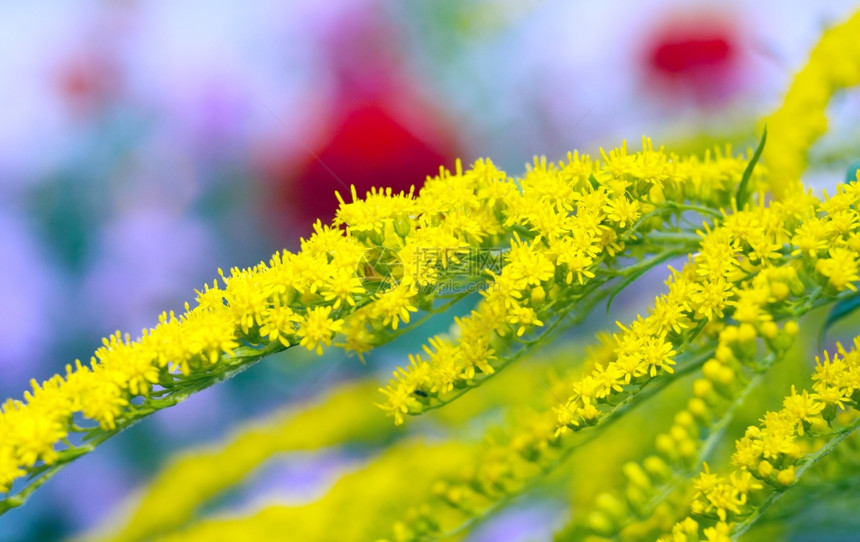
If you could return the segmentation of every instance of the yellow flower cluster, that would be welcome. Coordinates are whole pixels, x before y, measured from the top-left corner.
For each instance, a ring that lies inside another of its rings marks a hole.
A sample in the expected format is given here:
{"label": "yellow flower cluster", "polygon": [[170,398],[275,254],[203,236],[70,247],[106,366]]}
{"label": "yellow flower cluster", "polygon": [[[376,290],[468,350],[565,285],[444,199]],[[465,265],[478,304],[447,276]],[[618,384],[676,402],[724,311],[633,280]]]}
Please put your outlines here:
{"label": "yellow flower cluster", "polygon": [[[330,539],[335,520],[345,539],[370,539],[396,516],[393,539],[400,542],[450,534],[529,486],[627,412],[681,376],[702,371],[692,382],[692,395],[644,460],[623,463],[624,489],[598,495],[593,508],[565,528],[559,539],[598,536],[634,540],[664,534],[664,541],[729,540],[739,536],[802,475],[860,425],[860,336],[851,352],[842,348],[818,361],[810,391],[793,388],[778,412],[768,412],[736,442],[732,473],[722,477],[706,463],[738,406],[799,333],[796,319],[815,308],[855,296],[860,277],[860,183],[849,183],[821,201],[804,192],[800,180],[811,144],[827,129],[826,106],[836,91],[860,84],[860,12],[826,33],[788,90],[783,105],[768,120],[772,140],[763,153],[768,175],[727,151],[687,159],[654,148],[646,138],[639,153],[622,147],[594,158],[574,152],[558,164],[537,158],[522,178],[512,178],[485,159],[429,178],[419,193],[374,189],[361,199],[353,187],[330,226],[318,222],[298,253],[283,252],[252,268],[232,270],[204,288],[182,314],[165,313],[136,339],[118,332],[104,339],[88,365],[79,362],[0,407],[0,512],[16,505],[64,465],[137,420],[228,377],[273,352],[298,345],[320,355],[333,344],[360,355],[395,338],[469,294],[480,292],[480,302],[469,315],[457,318],[450,334],[434,336],[383,389],[385,411],[395,422],[451,402],[590,313],[597,303],[613,296],[647,270],[676,256],[696,253],[666,281],[668,288],[643,315],[622,326],[589,354],[576,379],[555,382],[551,405],[518,421],[505,435],[494,434],[478,455],[461,445],[397,444],[363,470],[345,478],[319,503],[296,507],[272,507],[247,520],[214,520],[175,534],[179,538],[274,537],[286,531],[302,539]],[[392,429],[351,404],[369,391],[364,387],[294,420],[277,440],[253,431],[235,440],[231,455],[215,455],[173,471],[177,479],[156,487],[124,534],[141,538],[173,529],[189,519],[196,506],[279,451],[364,439],[375,442],[390,438]],[[171,493],[184,474],[203,490],[185,499]],[[339,510],[361,499],[364,513],[343,518]],[[689,500],[691,517],[678,517],[677,506]],[[464,409],[447,419],[468,418],[468,399]],[[481,407],[511,399],[501,394]],[[778,198],[766,206],[766,187]],[[708,219],[698,232],[690,221]],[[429,492],[432,500],[409,508]],[[301,427],[314,424],[313,438]],[[230,457],[242,460],[219,469]],[[220,478],[205,475],[218,468]]]}
{"label": "yellow flower cluster", "polygon": [[[495,501],[528,486],[530,478],[557,463],[569,450],[560,437],[572,431],[602,429],[642,395],[644,388],[653,389],[654,381],[668,382],[676,362],[686,371],[701,367],[703,376],[693,382],[694,395],[668,432],[656,438],[657,453],[644,464],[628,466],[630,509],[598,510],[589,529],[606,532],[623,530],[633,538],[652,536],[669,528],[675,520],[673,509],[655,501],[659,485],[690,471],[713,445],[700,443],[699,436],[712,430],[718,416],[725,416],[736,397],[749,385],[747,373],[761,372],[789,347],[799,330],[793,319],[780,326],[780,320],[800,317],[812,308],[844,297],[858,279],[842,281],[823,271],[821,262],[829,260],[841,249],[857,257],[854,243],[860,228],[860,185],[840,185],[836,194],[821,201],[807,195],[786,203],[774,202],[768,207],[758,206],[723,216],[718,224],[703,231],[698,253],[679,271],[672,270],[668,293],[658,297],[647,318],[639,317],[594,350],[585,363],[592,368],[567,389],[574,391],[567,400],[515,429],[509,439],[493,446],[466,477],[434,487],[438,500],[463,511],[487,509]],[[821,240],[820,247],[813,250],[801,249],[796,240],[803,239],[813,223]],[[420,539],[426,533],[411,525],[402,540]],[[640,513],[645,518],[653,507],[652,520],[626,525]],[[772,355],[763,356],[761,346]]]}
{"label": "yellow flower cluster", "polygon": [[[156,327],[144,331],[139,340],[117,333],[105,339],[87,367],[78,360],[74,366],[67,366],[65,377],[57,375],[40,385],[33,380],[33,391],[25,393],[24,401],[8,399],[3,405],[0,419],[0,491],[8,491],[12,482],[40,462],[49,465],[57,461],[68,438],[72,433],[107,434],[154,410],[173,404],[198,388],[201,376],[211,376],[210,385],[218,377],[261,355],[299,343],[319,353],[343,324],[339,316],[346,307],[335,308],[324,299],[340,282],[338,277],[346,273],[354,275],[363,251],[362,246],[355,238],[317,223],[314,236],[303,242],[303,252],[276,254],[268,264],[262,263],[250,269],[232,269],[229,276],[222,274],[223,288],[217,282],[197,293],[197,306],[181,315],[162,314]],[[81,428],[71,421],[76,412],[98,424],[99,428]],[[142,406],[131,403],[134,397],[144,397]],[[356,300],[349,296],[347,306],[354,305]]]}
{"label": "yellow flower cluster", "polygon": [[[403,518],[394,525],[393,539],[400,542],[450,534],[528,487],[615,420],[682,375],[702,371],[692,382],[692,396],[644,460],[623,463],[624,495],[606,492],[559,537],[610,536],[630,540],[655,537],[676,541],[725,541],[739,536],[802,475],[860,425],[860,343],[817,361],[811,391],[793,388],[778,412],[768,412],[737,441],[729,476],[712,473],[707,461],[737,407],[798,334],[797,319],[814,308],[855,296],[860,276],[860,182],[843,185],[820,201],[804,192],[800,180],[811,144],[827,130],[826,105],[837,91],[860,83],[860,12],[826,33],[788,90],[783,105],[768,120],[772,140],[763,154],[770,178],[765,186],[763,168],[725,151],[685,159],[656,148],[645,138],[640,153],[622,147],[595,158],[573,152],[558,164],[537,158],[522,178],[511,178],[486,159],[430,178],[418,194],[376,188],[361,198],[353,187],[330,226],[318,222],[298,253],[283,252],[251,268],[231,270],[203,288],[181,314],[165,313],[137,338],[118,332],[104,339],[87,365],[79,361],[0,408],[0,514],[17,505],[61,467],[146,415],[172,405],[278,351],[298,345],[319,355],[334,344],[360,356],[477,291],[481,301],[469,315],[455,319],[451,334],[434,336],[383,389],[385,411],[395,422],[451,402],[590,313],[599,301],[612,297],[647,270],[676,256],[698,252],[667,280],[668,290],[651,307],[593,349],[576,379],[555,382],[552,405],[528,416],[477,454],[461,445],[397,444],[363,470],[345,478],[319,503],[295,507],[272,507],[247,520],[210,521],[174,534],[179,538],[281,537],[287,528],[301,540],[330,539],[334,521],[346,539],[368,539],[382,531],[390,516]],[[145,538],[177,527],[191,516],[196,506],[280,451],[365,439],[376,442],[390,438],[392,429],[351,404],[369,391],[364,386],[294,420],[277,440],[253,431],[237,439],[231,454],[210,456],[171,472],[178,478],[155,488],[123,535]],[[184,474],[202,490],[184,499],[171,493]],[[340,509],[360,499],[364,513],[341,518]],[[408,504],[426,495],[425,482],[434,499],[416,507]],[[679,518],[676,508],[690,500],[690,517]],[[702,464],[687,493],[683,485]],[[766,206],[766,187],[778,198]],[[690,220],[708,219],[698,232]],[[205,475],[214,467],[221,478]]]}
{"label": "yellow flower cluster", "polygon": [[[353,188],[351,203],[342,200],[333,228],[318,222],[298,253],[275,254],[269,262],[246,269],[235,268],[198,293],[196,306],[179,315],[165,313],[136,340],[118,332],[106,339],[87,366],[79,362],[25,394],[24,401],[8,399],[0,415],[0,492],[8,492],[13,481],[44,465],[62,465],[144,415],[173,404],[277,350],[298,345],[320,354],[341,335],[341,346],[360,354],[397,336],[400,324],[408,324],[418,307],[433,313],[436,298],[453,297],[446,289],[454,278],[493,285],[483,291],[487,301],[472,315],[460,320],[461,342],[434,339],[430,363],[414,357],[417,374],[434,373],[419,386],[400,385],[391,390],[386,408],[399,422],[420,395],[443,394],[481,374],[492,374],[494,353],[489,341],[495,333],[519,338],[529,329],[542,326],[540,311],[558,311],[557,300],[575,301],[568,285],[580,286],[593,276],[593,269],[625,246],[623,237],[638,220],[657,227],[666,217],[648,214],[684,198],[716,204],[727,203],[745,161],[718,153],[714,157],[683,159],[653,148],[647,140],[641,153],[614,150],[599,161],[573,154],[560,166],[537,160],[525,178],[514,181],[488,161],[477,161],[470,170],[443,171],[426,183],[419,195],[374,189],[361,200]],[[486,252],[504,242],[510,243],[503,269],[485,265]],[[98,426],[73,424],[78,413]],[[77,434],[89,441],[79,447]],[[455,299],[469,292],[452,294]]]}
{"label": "yellow flower cluster", "polygon": [[[629,481],[623,500],[608,493],[598,500],[602,505],[588,515],[582,529],[603,536],[622,532],[626,539],[651,539],[674,521],[672,511],[677,504],[666,500],[671,486],[684,480],[688,469],[707,455],[715,442],[714,427],[725,423],[728,419],[716,420],[720,414],[730,415],[731,405],[738,405],[737,394],[750,386],[743,372],[743,365],[751,365],[756,372],[764,369],[758,344],[761,339],[771,354],[768,363],[787,349],[798,330],[797,324],[790,320],[781,330],[774,320],[787,313],[792,303],[791,295],[802,295],[805,289],[801,277],[808,276],[820,284],[827,283],[832,293],[852,288],[860,278],[856,273],[856,250],[848,248],[855,236],[856,184],[839,188],[837,195],[808,207],[806,214],[774,204],[770,209],[755,209],[727,216],[721,225],[706,235],[701,251],[691,263],[696,272],[676,273],[667,295],[672,296],[683,273],[697,281],[707,280],[715,268],[725,270],[716,280],[725,280],[727,298],[703,311],[693,306],[680,305],[690,318],[680,322],[680,329],[665,326],[662,337],[696,325],[695,318],[716,314],[720,320],[734,320],[735,324],[724,327],[719,333],[713,356],[703,365],[703,377],[693,382],[694,395],[686,409],[677,414],[671,430],[656,437],[657,454],[648,458],[641,464],[631,463],[624,467]],[[597,407],[606,394],[616,392],[621,395],[635,391],[621,387],[624,368],[635,368],[634,364],[619,364],[616,379],[600,388],[597,383],[606,382],[608,369],[624,354],[617,345],[613,360],[604,367],[599,361],[593,373],[573,384],[582,414],[573,418],[570,406],[557,409],[562,432],[571,427],[578,429],[582,423],[594,423],[602,413]],[[780,235],[769,239],[758,235],[751,239],[745,232],[767,232],[767,224]],[[633,347],[632,352],[639,356],[640,378],[647,375],[645,355]],[[697,300],[688,293],[690,287],[680,286],[685,295],[668,305],[678,307],[681,299]],[[618,345],[624,345],[632,326],[614,337]],[[584,402],[581,390],[600,390]],[[799,408],[804,407],[803,395],[790,399]],[[805,242],[813,229],[818,231],[814,244]],[[731,272],[732,263],[727,267],[725,258],[736,261],[737,271]],[[786,256],[802,257],[801,261],[786,262]],[[692,337],[686,337],[677,346],[689,345]],[[737,483],[750,482],[747,477],[738,475]],[[652,317],[665,299],[658,298]],[[720,248],[720,238],[733,240]],[[783,243],[794,246],[793,252],[783,248]],[[782,213],[788,220],[766,214]],[[708,435],[708,443],[699,440],[702,435]],[[752,280],[738,281],[747,277],[754,272]],[[808,251],[800,247],[805,243],[811,247]],[[842,259],[834,265],[834,254]]]}
{"label": "yellow flower cluster", "polygon": [[[162,314],[156,327],[145,331],[137,341],[118,333],[106,339],[88,366],[79,363],[41,385],[35,383],[22,401],[8,399],[0,417],[0,491],[8,491],[12,483],[42,462],[48,466],[58,460],[72,433],[108,435],[146,414],[172,404],[270,352],[298,344],[321,355],[324,347],[331,345],[337,333],[344,332],[346,347],[362,352],[369,341],[382,342],[392,335],[381,328],[397,328],[416,308],[419,292],[414,285],[432,283],[440,250],[444,259],[454,250],[485,241],[499,228],[482,216],[480,206],[496,197],[477,203],[463,180],[468,176],[443,174],[416,198],[410,194],[392,194],[391,190],[370,192],[363,201],[353,192],[353,203],[342,202],[335,225],[346,225],[346,229],[315,224],[315,232],[295,255],[286,251],[250,269],[235,269],[198,293],[197,306],[180,315]],[[472,172],[491,191],[501,186],[514,187],[490,162],[478,162]],[[76,412],[98,423],[99,428],[80,428],[71,421]],[[74,452],[90,450],[97,438]],[[433,291],[421,296],[432,304]],[[143,405],[131,401],[134,397],[144,397]],[[357,311],[355,319],[343,318]]]}
{"label": "yellow flower cluster", "polygon": [[801,176],[806,167],[809,150],[815,141],[827,131],[827,107],[832,96],[840,90],[860,85],[860,42],[856,39],[860,31],[860,11],[842,23],[826,31],[812,52],[807,63],[795,76],[779,109],[766,119],[771,138],[764,152],[764,161],[771,173],[770,186],[775,196],[783,198],[802,191]]}
{"label": "yellow flower cluster", "polygon": [[[599,288],[615,277],[624,276],[612,264],[631,242],[640,255],[687,253],[675,240],[663,243],[647,234],[651,230],[674,231],[674,220],[693,203],[712,209],[730,203],[747,161],[721,152],[701,158],[681,158],[654,148],[646,138],[641,153],[628,153],[626,146],[603,154],[601,161],[574,153],[557,165],[538,159],[518,183],[508,179],[502,182],[479,167],[462,175],[455,194],[441,191],[439,181],[430,181],[423,191],[442,199],[456,198],[483,225],[474,235],[483,240],[488,232],[505,233],[508,245],[497,269],[484,265],[475,270],[483,300],[469,316],[457,319],[454,336],[435,336],[424,349],[426,353],[410,356],[411,365],[395,370],[393,380],[382,390],[387,399],[382,406],[399,425],[407,414],[416,414],[449,401],[493,373],[514,358],[514,348],[557,325],[560,316],[587,307],[607,291]],[[671,348],[658,339],[647,346],[653,365],[645,368],[646,373],[667,366]],[[673,308],[666,305],[665,316],[671,320]],[[759,182],[760,171],[754,175],[754,186]]]}
{"label": "yellow flower cluster", "polygon": [[[582,517],[575,517],[572,525],[563,531],[573,540],[589,534],[604,536],[620,535],[623,540],[652,540],[676,523],[679,500],[685,496],[674,491],[693,474],[692,470],[710,454],[737,407],[742,404],[746,396],[761,380],[760,370],[767,368],[758,361],[762,357],[755,340],[762,339],[771,354],[767,366],[785,352],[799,331],[796,321],[788,321],[781,331],[772,320],[773,314],[761,312],[760,306],[746,314],[739,314],[736,307],[734,317],[741,323],[723,328],[714,347],[708,347],[708,351],[713,350],[713,355],[702,367],[702,376],[693,381],[693,397],[689,399],[686,408],[676,413],[670,429],[656,437],[656,452],[640,462],[630,461],[622,469],[627,482],[623,495],[606,492],[596,496],[594,508]],[[772,294],[768,285],[782,288],[785,284],[774,277],[774,272],[758,274],[750,287],[760,289],[756,297],[767,299]],[[748,378],[744,365],[754,365],[755,376]]]}
{"label": "yellow flower cluster", "polygon": [[[736,523],[760,514],[766,501],[761,493],[766,487],[771,494],[783,492],[796,483],[802,472],[812,466],[823,451],[830,449],[857,427],[857,408],[860,397],[860,336],[854,340],[854,349],[847,351],[840,345],[832,359],[825,353],[823,363],[819,358],[813,376],[813,393],[805,390],[799,393],[793,386],[780,411],[766,413],[759,426],[750,426],[743,437],[736,442],[736,451],[731,459],[736,469],[727,477],[711,473],[707,465],[694,481],[695,494],[690,509],[691,515],[710,525],[704,533],[707,540],[728,541],[746,525]],[[691,517],[676,524],[664,540],[676,542],[699,541],[699,524]],[[835,424],[837,410],[852,408],[851,423]]]}
{"label": "yellow flower cluster", "polygon": [[725,331],[733,335],[724,341],[741,345],[734,350],[750,359],[756,352],[756,338],[761,337],[769,341],[782,341],[780,330],[773,319],[791,309],[791,297],[805,294],[804,280],[824,286],[821,296],[832,298],[841,291],[855,288],[853,283],[858,281],[858,250],[860,246],[860,216],[855,208],[860,206],[858,183],[839,186],[837,194],[820,202],[809,196],[798,195],[790,203],[774,202],[768,207],[759,206],[727,215],[712,229],[706,228],[699,251],[680,272],[674,271],[668,284],[668,293],[658,297],[646,318],[641,317],[614,335],[615,349],[610,361],[596,364],[593,372],[573,384],[573,391],[566,403],[556,408],[560,433],[592,425],[622,399],[639,390],[649,381],[664,373],[672,373],[677,355],[691,344],[699,330],[732,317],[739,325]]}

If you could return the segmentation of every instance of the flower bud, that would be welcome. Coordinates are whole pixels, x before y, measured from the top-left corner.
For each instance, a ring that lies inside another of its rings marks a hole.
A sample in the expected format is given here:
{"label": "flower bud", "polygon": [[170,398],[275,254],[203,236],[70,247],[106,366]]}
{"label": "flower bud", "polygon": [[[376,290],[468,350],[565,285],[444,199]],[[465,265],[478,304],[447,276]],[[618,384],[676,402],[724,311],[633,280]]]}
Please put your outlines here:
{"label": "flower bud", "polygon": [[643,465],[646,470],[652,478],[660,482],[667,480],[674,474],[668,464],[659,457],[655,455],[651,455],[644,460]]}
{"label": "flower bud", "polygon": [[774,281],[770,283],[770,291],[771,295],[779,301],[785,299],[791,294],[789,286],[786,283],[778,281]]}
{"label": "flower bud", "polygon": [[615,494],[608,492],[602,492],[595,498],[595,505],[597,509],[603,512],[612,518],[618,520],[626,518],[629,513],[629,510],[625,502],[618,498]]}
{"label": "flower bud", "polygon": [[533,305],[542,303],[546,298],[546,292],[541,286],[537,286],[531,290],[530,297],[531,302]]}
{"label": "flower bud", "polygon": [[760,328],[762,336],[767,339],[772,340],[776,338],[779,332],[779,328],[775,322],[771,321],[767,321],[761,324]]}
{"label": "flower bud", "polygon": [[400,237],[405,239],[409,234],[412,228],[412,223],[407,215],[400,215],[394,218],[394,229],[396,234]]}
{"label": "flower bud", "polygon": [[698,397],[694,397],[689,400],[687,408],[692,415],[699,421],[701,425],[709,425],[711,419],[710,410],[705,401]]}
{"label": "flower bud", "polygon": [[786,487],[792,485],[796,479],[796,475],[795,470],[793,465],[787,468],[782,470],[777,474],[776,481],[782,486]]}
{"label": "flower bud", "polygon": [[766,480],[770,478],[774,471],[775,470],[773,466],[770,462],[766,460],[762,460],[758,466],[758,473],[762,478]]}
{"label": "flower bud", "polygon": [[604,536],[609,536],[614,535],[617,531],[617,526],[614,521],[601,511],[590,511],[587,517],[587,521],[588,527],[593,533]]}
{"label": "flower bud", "polygon": [[625,463],[622,467],[622,472],[632,485],[636,486],[643,489],[652,489],[652,484],[648,475],[640,465],[633,461]]}
{"label": "flower bud", "polygon": [[703,367],[702,371],[704,376],[708,379],[712,381],[716,381],[720,370],[724,365],[715,359],[711,359],[706,362]]}

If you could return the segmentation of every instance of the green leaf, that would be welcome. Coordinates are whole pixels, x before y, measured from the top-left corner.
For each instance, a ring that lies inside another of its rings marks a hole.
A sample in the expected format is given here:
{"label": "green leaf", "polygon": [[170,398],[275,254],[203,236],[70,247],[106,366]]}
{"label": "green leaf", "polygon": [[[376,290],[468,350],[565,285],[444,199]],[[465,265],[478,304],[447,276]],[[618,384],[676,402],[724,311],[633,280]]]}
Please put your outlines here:
{"label": "green leaf", "polygon": [[860,291],[858,293],[835,303],[828,315],[823,325],[819,335],[819,344],[823,343],[828,330],[837,322],[852,314],[860,305]]}
{"label": "green leaf", "polygon": [[750,179],[755,166],[759,159],[763,151],[767,137],[767,128],[765,125],[759,144],[754,153],[744,172],[740,183],[739,183],[736,196],[737,206],[739,210],[744,208],[750,195],[748,189],[749,179]]}
{"label": "green leaf", "polygon": [[652,259],[649,265],[636,270],[637,271],[627,276],[623,280],[608,297],[606,305],[606,309],[607,315],[610,314],[611,305],[616,297],[629,286],[644,275],[659,265],[678,255],[670,251],[664,253]]}

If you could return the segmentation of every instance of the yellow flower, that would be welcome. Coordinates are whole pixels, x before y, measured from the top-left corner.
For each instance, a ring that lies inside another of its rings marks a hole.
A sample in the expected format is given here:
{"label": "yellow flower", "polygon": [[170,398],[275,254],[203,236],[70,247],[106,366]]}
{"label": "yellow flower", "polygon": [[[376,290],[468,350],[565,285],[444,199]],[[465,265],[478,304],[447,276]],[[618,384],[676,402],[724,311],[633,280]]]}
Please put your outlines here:
{"label": "yellow flower", "polygon": [[328,282],[335,269],[329,262],[325,255],[300,252],[296,254],[286,254],[282,265],[291,269],[289,275],[293,280],[289,284],[301,294],[315,294]]}
{"label": "yellow flower", "polygon": [[410,319],[410,312],[417,312],[418,308],[414,305],[416,297],[415,291],[411,288],[405,285],[400,286],[384,292],[377,295],[372,309],[375,316],[382,319],[382,325],[386,326],[390,325],[393,330],[397,330],[399,322],[409,323]]}
{"label": "yellow flower", "polygon": [[723,311],[732,297],[733,293],[733,285],[721,277],[715,280],[708,280],[694,285],[690,300],[697,314],[701,318],[711,320],[723,317]]}
{"label": "yellow flower", "polygon": [[308,240],[301,239],[301,252],[316,258],[324,258],[336,267],[354,268],[365,248],[351,236],[347,236],[342,229],[325,225],[318,219],[313,225],[314,233]]}
{"label": "yellow flower", "polygon": [[509,312],[508,322],[511,324],[520,326],[516,333],[518,337],[523,335],[528,326],[544,326],[543,322],[538,319],[535,311],[531,307],[519,306],[514,306]]}
{"label": "yellow flower", "polygon": [[794,255],[805,254],[811,257],[815,257],[820,252],[826,250],[830,238],[826,221],[819,218],[814,217],[809,220],[805,221],[797,230],[791,240],[792,243],[796,248],[793,253]]}
{"label": "yellow flower", "polygon": [[126,406],[128,406],[128,402],[119,386],[105,378],[104,371],[97,367],[95,372],[86,374],[88,382],[81,392],[80,401],[82,406],[81,411],[86,417],[97,421],[102,428],[110,430],[116,428],[116,420]]}
{"label": "yellow flower", "polygon": [[704,531],[705,539],[709,542],[732,542],[730,526],[724,521],[720,521],[715,526],[707,528]]}
{"label": "yellow flower", "polygon": [[326,302],[330,302],[334,301],[333,308],[338,310],[344,302],[350,306],[356,306],[355,296],[365,293],[365,289],[362,285],[361,280],[357,277],[354,269],[342,268],[335,272],[325,283],[321,288],[320,292]]}
{"label": "yellow flower", "polygon": [[587,279],[594,278],[595,274],[591,269],[594,263],[594,259],[582,248],[578,242],[573,239],[566,239],[556,243],[554,250],[559,251],[558,262],[559,265],[565,265],[567,269],[567,273],[565,276],[565,282],[570,284],[575,277],[578,284],[583,285]]}
{"label": "yellow flower", "polygon": [[854,252],[848,249],[839,247],[834,247],[829,250],[830,258],[820,259],[816,264],[815,268],[818,273],[828,278],[830,283],[836,290],[840,291],[847,288],[856,291],[857,287],[853,283],[860,280],[860,275],[858,275],[859,266]]}
{"label": "yellow flower", "polygon": [[433,337],[428,340],[429,346],[424,344],[423,348],[430,360],[428,364],[428,374],[431,385],[430,389],[435,393],[446,393],[452,390],[455,382],[461,378],[462,366],[460,362],[461,354],[459,345],[439,337]]}
{"label": "yellow flower", "polygon": [[393,196],[391,188],[379,189],[373,188],[362,200],[358,196],[354,184],[350,188],[352,203],[346,203],[339,193],[335,193],[340,205],[337,213],[336,224],[346,224],[353,233],[383,233],[387,224],[392,223],[395,216],[411,214],[414,210],[414,202],[412,198],[412,190],[407,194],[403,193]]}
{"label": "yellow flower", "polygon": [[[265,266],[261,263],[259,268],[241,270],[237,268],[231,269],[231,274],[229,278],[221,272],[222,279],[226,285],[224,292],[224,298],[235,322],[244,333],[248,333],[253,327],[260,323],[263,313],[267,310],[268,300],[268,294],[262,287],[259,276],[265,272]],[[221,307],[212,307],[212,310],[217,310]]]}
{"label": "yellow flower", "polygon": [[122,388],[126,388],[134,395],[147,395],[152,385],[158,382],[160,368],[151,350],[145,348],[147,344],[145,338],[138,342],[133,342],[128,334],[123,338],[118,330],[116,333],[103,341],[103,346],[94,352],[100,365],[110,370],[116,384]]}
{"label": "yellow flower", "polygon": [[344,319],[344,327],[342,331],[344,335],[344,341],[341,345],[346,351],[356,353],[361,360],[364,360],[363,354],[373,349],[376,345],[374,334],[368,328],[368,323],[370,319],[367,310],[360,310]]}
{"label": "yellow flower", "polygon": [[794,386],[791,386],[791,395],[787,396],[783,403],[783,408],[790,418],[795,419],[798,426],[798,434],[804,435],[803,422],[810,422],[812,418],[821,412],[824,408],[824,404],[818,402],[805,390],[799,395]]}
{"label": "yellow flower", "polygon": [[[153,354],[159,366],[163,368],[169,365],[171,371],[178,367],[184,374],[188,374],[190,370],[189,360],[196,354],[192,349],[188,336],[185,331],[185,324],[176,318],[174,312],[160,314],[159,324],[143,337],[142,341]],[[213,310],[216,306],[223,309],[224,304],[219,304],[205,310]]]}
{"label": "yellow flower", "polygon": [[665,295],[656,298],[654,305],[649,314],[649,318],[654,320],[657,328],[665,330],[671,330],[676,333],[680,333],[689,327],[688,321],[685,312],[691,310],[685,300],[676,300]]}
{"label": "yellow flower", "polygon": [[323,346],[327,346],[331,345],[334,335],[342,330],[343,324],[343,319],[333,320],[330,316],[333,308],[328,307],[315,307],[311,309],[304,315],[300,318],[297,334],[300,338],[300,345],[306,348],[310,351],[315,351],[318,355],[322,355],[323,351]]}
{"label": "yellow flower", "polygon": [[524,289],[528,285],[537,285],[552,278],[555,270],[554,265],[542,250],[534,248],[540,246],[540,236],[530,243],[523,242],[515,232],[514,239],[511,244],[511,249],[507,255],[508,263],[502,274],[510,276],[520,285],[520,289]]}
{"label": "yellow flower", "polygon": [[604,209],[609,220],[614,223],[620,228],[623,228],[634,223],[640,217],[640,205],[638,201],[628,199],[623,193],[611,199]]}
{"label": "yellow flower", "polygon": [[596,385],[595,397],[599,399],[604,398],[614,392],[619,392],[623,391],[622,383],[624,382],[625,372],[616,364],[609,364],[605,367],[598,362],[592,372],[592,377]]}
{"label": "yellow flower", "polygon": [[[8,492],[11,485],[14,480],[24,475],[25,471],[20,468],[21,464],[17,458],[13,454],[13,449],[8,444],[0,445],[0,492]],[[7,434],[4,430],[4,434]]]}
{"label": "yellow flower", "polygon": [[267,337],[269,341],[280,341],[285,348],[290,346],[290,339],[296,332],[296,324],[303,319],[298,315],[289,307],[276,303],[275,305],[267,309],[263,315],[260,330],[261,336]]}
{"label": "yellow flower", "polygon": [[26,408],[19,402],[14,402],[10,400],[3,405],[3,418],[0,429],[3,429],[4,440],[2,447],[12,450],[20,465],[27,468],[31,467],[40,459],[47,464],[53,463],[57,457],[57,453],[54,449],[55,443],[67,436],[66,426],[50,412]]}
{"label": "yellow flower", "polygon": [[672,367],[675,363],[672,358],[675,354],[672,344],[661,337],[649,337],[643,345],[641,353],[644,364],[649,368],[649,374],[652,378],[657,375],[658,370],[662,370],[668,373],[674,373]]}
{"label": "yellow flower", "polygon": [[223,354],[232,355],[234,349],[239,346],[236,334],[236,323],[231,312],[225,308],[218,310],[209,311],[199,310],[190,311],[181,317],[182,329],[186,336],[184,340],[191,353],[198,355],[204,365],[216,363]]}

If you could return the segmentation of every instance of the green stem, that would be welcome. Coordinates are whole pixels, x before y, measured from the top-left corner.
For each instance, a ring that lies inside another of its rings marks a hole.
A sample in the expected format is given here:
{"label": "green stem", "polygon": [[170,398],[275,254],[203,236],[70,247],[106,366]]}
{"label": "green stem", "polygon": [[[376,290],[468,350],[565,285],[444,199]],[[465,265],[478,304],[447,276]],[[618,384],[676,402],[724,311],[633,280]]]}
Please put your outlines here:
{"label": "green stem", "polygon": [[703,215],[710,216],[718,219],[723,218],[723,214],[719,210],[712,208],[690,204],[683,204],[671,202],[664,203],[668,209],[679,211],[690,211],[697,212]]}
{"label": "green stem", "polygon": [[[697,246],[701,243],[701,238],[698,234],[681,231],[668,232],[662,231],[652,231],[647,234],[646,237],[648,241],[663,243],[685,243]],[[683,253],[686,254],[690,252],[688,251]]]}

